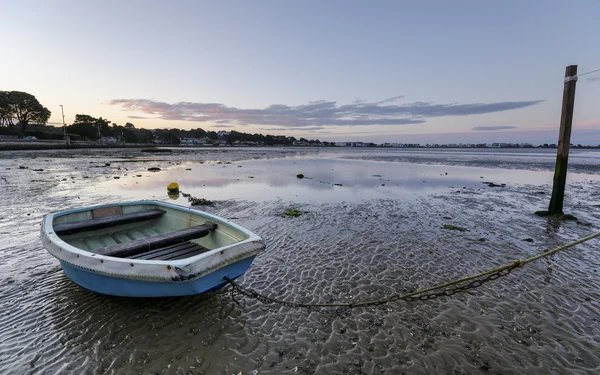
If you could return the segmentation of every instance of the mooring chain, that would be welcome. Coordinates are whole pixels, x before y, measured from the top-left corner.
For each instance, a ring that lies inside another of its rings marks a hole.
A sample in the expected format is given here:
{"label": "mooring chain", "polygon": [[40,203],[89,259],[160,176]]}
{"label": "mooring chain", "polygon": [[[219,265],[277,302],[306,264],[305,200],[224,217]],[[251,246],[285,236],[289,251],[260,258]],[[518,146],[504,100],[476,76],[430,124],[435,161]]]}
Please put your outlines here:
{"label": "mooring chain", "polygon": [[493,272],[485,277],[475,279],[464,285],[464,281],[457,281],[462,284],[451,288],[446,288],[436,292],[426,292],[430,289],[390,297],[385,299],[356,303],[305,303],[285,301],[264,295],[250,289],[243,287],[230,278],[224,277],[231,287],[230,292],[233,301],[237,304],[240,304],[235,297],[236,292],[243,295],[257,300],[265,304],[275,304],[287,307],[312,309],[323,308],[351,309],[359,307],[371,307],[402,300],[407,302],[422,301],[426,301],[440,297],[449,296],[479,287],[488,282],[507,275],[514,269],[520,267],[520,262],[515,262],[509,266]]}
{"label": "mooring chain", "polygon": [[486,283],[508,275],[514,269],[519,267],[519,264],[514,264],[512,267],[495,272],[481,279],[476,279],[472,281],[465,285],[458,286],[433,293],[419,294],[421,295],[403,298],[406,302],[421,301],[425,301],[437,298],[438,297],[450,296],[470,290],[481,286]]}
{"label": "mooring chain", "polygon": [[294,308],[321,309],[319,308],[335,308],[342,312],[350,310],[354,308],[376,306],[388,303],[402,300],[406,302],[425,301],[440,297],[449,296],[482,286],[486,283],[508,275],[513,270],[521,267],[528,263],[550,256],[579,244],[600,236],[600,232],[596,233],[529,258],[520,260],[516,260],[512,263],[489,270],[478,274],[466,277],[442,284],[401,295],[392,296],[384,299],[353,303],[304,303],[287,301],[267,296],[250,289],[243,287],[228,277],[223,277],[231,287],[230,294],[235,303],[239,303],[235,298],[235,292],[257,300],[265,304],[277,304],[283,306]]}

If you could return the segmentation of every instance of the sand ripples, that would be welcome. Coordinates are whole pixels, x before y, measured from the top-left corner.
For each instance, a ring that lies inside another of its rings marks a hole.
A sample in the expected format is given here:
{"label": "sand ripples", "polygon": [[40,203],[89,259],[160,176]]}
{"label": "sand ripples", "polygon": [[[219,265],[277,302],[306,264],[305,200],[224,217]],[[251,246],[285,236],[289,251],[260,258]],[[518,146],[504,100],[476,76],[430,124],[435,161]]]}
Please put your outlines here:
{"label": "sand ripples", "polygon": [[[73,285],[61,271],[57,261],[42,248],[37,235],[42,214],[60,208],[108,202],[116,198],[94,188],[94,182],[111,176],[101,168],[81,172],[91,159],[70,160],[62,170],[45,177],[53,182],[29,188],[30,178],[4,172],[19,199],[1,203],[0,230],[0,374],[150,374],[247,374],[256,369],[262,374],[300,373],[337,374],[409,373],[414,374],[466,374],[484,372],[509,374],[599,373],[600,369],[600,302],[598,239],[514,271],[508,276],[467,293],[426,302],[402,303],[354,310],[351,314],[299,310],[270,305],[239,296],[234,304],[226,290],[207,296],[153,300],[113,298],[92,294]],[[240,282],[245,286],[279,298],[305,302],[323,302],[369,300],[409,291],[524,258],[600,229],[600,208],[586,203],[598,196],[596,183],[574,183],[567,204],[581,222],[553,222],[530,214],[540,206],[536,186],[522,186],[497,190],[474,190],[418,197],[410,201],[395,199],[324,204],[295,204],[285,201],[255,202],[220,202],[209,211],[232,219],[265,237],[267,248]],[[307,212],[298,218],[282,218],[281,213],[291,206]],[[465,233],[441,229],[447,223],[470,229]],[[144,168],[131,163],[130,171]]]}

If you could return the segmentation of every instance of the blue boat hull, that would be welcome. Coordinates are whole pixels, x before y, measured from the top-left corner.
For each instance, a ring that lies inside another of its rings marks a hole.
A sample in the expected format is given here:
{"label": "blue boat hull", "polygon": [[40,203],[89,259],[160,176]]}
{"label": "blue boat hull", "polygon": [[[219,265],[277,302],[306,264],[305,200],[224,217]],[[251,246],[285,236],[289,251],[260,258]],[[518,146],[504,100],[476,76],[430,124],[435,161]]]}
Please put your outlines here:
{"label": "blue boat hull", "polygon": [[256,256],[252,256],[226,266],[200,278],[191,281],[173,282],[159,282],[113,277],[95,273],[74,267],[62,261],[60,263],[66,275],[75,283],[84,288],[94,292],[107,295],[127,297],[165,297],[195,295],[219,289],[227,284],[223,277],[234,279],[240,276],[249,268],[255,257]]}

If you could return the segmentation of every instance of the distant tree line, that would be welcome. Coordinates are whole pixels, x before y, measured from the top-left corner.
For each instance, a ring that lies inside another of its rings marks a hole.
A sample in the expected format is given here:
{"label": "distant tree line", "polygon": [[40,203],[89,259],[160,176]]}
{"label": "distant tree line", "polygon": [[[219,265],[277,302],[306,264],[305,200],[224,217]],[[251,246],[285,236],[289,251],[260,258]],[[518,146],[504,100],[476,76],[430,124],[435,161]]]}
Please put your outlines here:
{"label": "distant tree line", "polygon": [[304,138],[297,139],[294,137],[257,134],[251,134],[235,131],[231,131],[225,138],[225,142],[232,144],[236,142],[251,142],[267,146],[280,145],[285,145],[304,144],[320,144],[328,146],[334,143],[322,142],[318,139],[308,140]]}
{"label": "distant tree line", "polygon": [[204,139],[204,143],[220,143],[224,142],[229,144],[246,143],[269,146],[278,145],[301,145],[316,144],[333,147],[333,143],[284,136],[242,133],[244,132],[231,131],[222,137],[215,131],[206,131],[200,128],[187,130],[179,129],[157,129],[151,130],[140,128],[136,128],[134,124],[128,122],[124,125],[119,125],[101,117],[97,118],[87,114],[77,114],[73,123],[64,127],[47,125],[51,112],[45,107],[31,94],[18,91],[0,91],[0,135],[16,135],[23,136],[28,135],[35,136],[39,139],[63,139],[65,130],[72,140],[97,141],[103,138],[111,138],[118,142],[133,143],[144,143],[179,144],[182,138]]}

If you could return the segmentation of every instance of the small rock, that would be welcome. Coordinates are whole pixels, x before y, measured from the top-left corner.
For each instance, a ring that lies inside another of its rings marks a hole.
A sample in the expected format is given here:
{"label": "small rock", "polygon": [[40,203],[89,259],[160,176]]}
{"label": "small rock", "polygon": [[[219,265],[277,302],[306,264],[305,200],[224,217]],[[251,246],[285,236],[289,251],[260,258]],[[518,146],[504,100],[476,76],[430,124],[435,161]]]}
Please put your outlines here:
{"label": "small rock", "polygon": [[304,177],[304,176],[301,172],[299,175],[298,173],[296,177],[299,179],[303,179]]}
{"label": "small rock", "polygon": [[522,241],[531,243],[535,241],[531,238],[524,238],[526,239],[522,239]]}
{"label": "small rock", "polygon": [[152,168],[148,168],[147,170],[152,172],[156,172],[161,171],[161,168],[157,167],[150,167]]}
{"label": "small rock", "polygon": [[120,179],[120,177],[119,176],[115,176],[112,178],[116,179]]}

